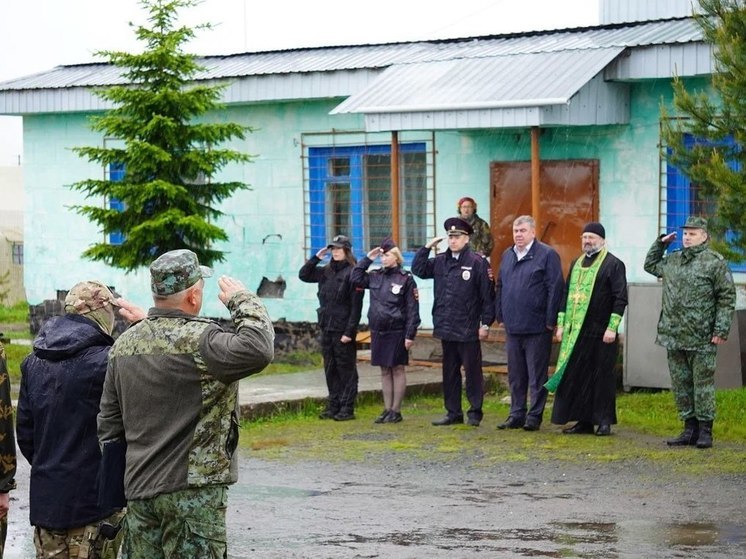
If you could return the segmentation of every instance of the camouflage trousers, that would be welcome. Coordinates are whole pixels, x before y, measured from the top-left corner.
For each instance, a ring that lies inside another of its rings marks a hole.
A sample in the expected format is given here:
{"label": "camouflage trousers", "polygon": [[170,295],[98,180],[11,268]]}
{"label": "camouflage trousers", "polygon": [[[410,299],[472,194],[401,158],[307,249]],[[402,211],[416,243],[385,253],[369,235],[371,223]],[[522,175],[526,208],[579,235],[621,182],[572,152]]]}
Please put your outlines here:
{"label": "camouflage trousers", "polygon": [[135,500],[128,501],[128,511],[126,519],[126,533],[123,545],[122,559],[227,559],[227,539],[225,519],[227,504],[227,486],[220,485],[187,489],[157,496],[149,499]]}
{"label": "camouflage trousers", "polygon": [[715,414],[715,386],[714,377],[716,365],[716,351],[674,350],[668,349],[668,363],[671,380],[671,388],[681,420],[695,418],[701,421],[713,421]]}
{"label": "camouflage trousers", "polygon": [[38,526],[34,528],[34,544],[36,551],[36,559],[115,559],[122,540],[122,531],[113,539],[108,539],[99,533],[99,524],[107,523],[117,527],[121,522],[126,512],[122,511],[94,524],[68,530],[49,530]]}

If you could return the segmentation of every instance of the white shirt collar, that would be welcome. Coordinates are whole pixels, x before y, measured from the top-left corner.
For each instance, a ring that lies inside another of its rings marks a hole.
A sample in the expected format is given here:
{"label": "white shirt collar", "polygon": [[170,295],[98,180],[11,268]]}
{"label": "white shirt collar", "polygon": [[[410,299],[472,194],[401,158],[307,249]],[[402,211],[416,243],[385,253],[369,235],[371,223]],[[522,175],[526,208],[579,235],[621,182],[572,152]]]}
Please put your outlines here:
{"label": "white shirt collar", "polygon": [[513,249],[518,259],[519,260],[520,260],[527,255],[527,254],[531,248],[534,242],[534,240],[533,240],[527,245],[526,245],[525,249],[521,251],[516,245],[513,245]]}

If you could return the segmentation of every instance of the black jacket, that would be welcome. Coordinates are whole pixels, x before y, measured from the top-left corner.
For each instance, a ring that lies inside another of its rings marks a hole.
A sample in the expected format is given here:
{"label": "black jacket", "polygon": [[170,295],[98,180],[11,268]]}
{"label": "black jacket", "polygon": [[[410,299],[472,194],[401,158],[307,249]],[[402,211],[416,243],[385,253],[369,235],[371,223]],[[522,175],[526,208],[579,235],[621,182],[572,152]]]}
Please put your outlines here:
{"label": "black jacket", "polygon": [[367,269],[373,261],[364,256],[352,270],[351,281],[356,286],[370,289],[370,298],[368,314],[368,323],[371,330],[376,331],[390,331],[403,330],[405,339],[414,340],[418,328],[420,324],[419,307],[415,281],[411,274],[398,266],[373,270],[368,273]]}
{"label": "black jacket", "polygon": [[363,288],[355,288],[350,281],[352,266],[346,261],[331,261],[327,266],[318,266],[320,259],[314,255],[303,265],[299,272],[299,280],[308,283],[318,283],[318,297],[320,305],[317,311],[319,328],[323,331],[332,332],[339,332],[348,337],[355,339],[361,315],[364,292]]}
{"label": "black jacket", "polygon": [[98,508],[98,474],[101,457],[97,435],[97,417],[107,365],[107,359],[113,340],[92,321],[80,315],[66,315],[52,318],[44,325],[34,342],[34,350],[21,364],[22,377],[17,412],[17,442],[21,451],[31,465],[30,488],[30,523],[47,529],[64,530],[89,524],[111,515],[115,510]]}
{"label": "black jacket", "polygon": [[473,252],[466,246],[461,252],[458,259],[454,259],[449,249],[433,258],[429,258],[430,249],[423,247],[418,250],[412,264],[412,270],[415,275],[424,279],[434,279],[434,299],[432,312],[434,337],[446,341],[465,342],[478,340],[480,323],[489,326],[494,320],[494,287],[489,268],[489,262],[481,256]]}
{"label": "black jacket", "polygon": [[536,239],[527,254],[519,261],[512,246],[505,250],[502,256],[496,284],[495,314],[498,323],[503,323],[508,334],[515,335],[537,334],[546,332],[556,326],[558,312],[564,291],[564,282],[559,254],[552,248]]}

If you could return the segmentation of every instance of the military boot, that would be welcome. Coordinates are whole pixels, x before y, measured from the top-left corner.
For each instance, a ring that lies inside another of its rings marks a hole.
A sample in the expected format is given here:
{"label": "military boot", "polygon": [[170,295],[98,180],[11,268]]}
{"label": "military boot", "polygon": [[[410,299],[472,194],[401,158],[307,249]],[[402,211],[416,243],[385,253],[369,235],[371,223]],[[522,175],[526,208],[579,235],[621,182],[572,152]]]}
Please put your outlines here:
{"label": "military boot", "polygon": [[697,444],[700,433],[700,428],[699,421],[695,418],[690,418],[685,420],[684,425],[684,429],[680,435],[676,438],[667,440],[666,443],[670,446],[693,446]]}
{"label": "military boot", "polygon": [[712,431],[713,421],[700,421],[699,424],[699,435],[696,444],[697,448],[710,448],[713,446]]}

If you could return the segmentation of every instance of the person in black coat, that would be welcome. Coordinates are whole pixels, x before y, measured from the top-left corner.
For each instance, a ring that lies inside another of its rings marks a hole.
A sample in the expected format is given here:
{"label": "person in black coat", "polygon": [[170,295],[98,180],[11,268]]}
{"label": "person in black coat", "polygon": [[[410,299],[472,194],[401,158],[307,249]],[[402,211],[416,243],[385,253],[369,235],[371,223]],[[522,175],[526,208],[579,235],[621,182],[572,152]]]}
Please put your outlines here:
{"label": "person in black coat", "polygon": [[[391,238],[386,240],[378,247],[373,249],[353,268],[351,281],[356,286],[370,289],[370,299],[368,315],[369,326],[371,331],[371,364],[381,368],[384,411],[375,419],[375,423],[397,423],[403,420],[400,410],[406,387],[405,367],[408,363],[409,351],[413,344],[420,323],[417,287],[412,274],[401,268],[403,260],[402,254]],[[366,272],[374,259],[379,256],[384,267]]]}
{"label": "person in black coat", "polygon": [[470,404],[467,423],[472,426],[478,426],[482,420],[483,386],[481,340],[487,339],[490,324],[494,321],[494,287],[488,260],[468,249],[469,236],[473,231],[470,225],[461,218],[449,218],[443,223],[448,235],[448,250],[430,259],[429,251],[442,241],[444,237],[435,237],[417,251],[411,269],[416,276],[425,279],[434,279],[433,326],[433,336],[441,340],[443,355],[443,386],[446,417],[433,421],[433,425],[447,425],[464,422],[464,418],[461,404],[462,365],[465,371],[466,394]]}
{"label": "person in black coat", "polygon": [[[356,363],[356,335],[362,311],[364,290],[353,286],[350,280],[351,271],[356,262],[352,253],[350,240],[345,235],[336,235],[326,247],[321,249],[302,266],[299,272],[299,279],[305,283],[318,283],[318,297],[320,306],[317,310],[318,324],[321,331],[321,345],[327,386],[329,394],[325,410],[320,414],[320,419],[331,419],[342,421],[354,419],[354,409],[358,386],[358,373]],[[327,266],[318,266],[326,254],[331,251],[331,260]]]}
{"label": "person in black coat", "polygon": [[[107,358],[114,341],[111,335],[115,322],[114,309],[123,305],[128,309],[143,314],[141,310],[121,299],[117,299],[102,282],[86,281],[77,284],[70,290],[65,300],[65,315],[54,317],[44,324],[34,342],[33,351],[21,364],[21,383],[17,411],[16,431],[18,447],[31,466],[30,483],[30,521],[34,528],[34,542],[38,556],[71,557],[99,557],[104,546],[111,546],[99,532],[99,524],[103,521],[116,526],[124,514],[114,507],[99,507],[99,472],[101,457],[97,435],[97,417],[107,366]],[[106,552],[116,554],[116,548]]]}
{"label": "person in black coat", "polygon": [[[503,324],[506,332],[506,344],[511,405],[509,418],[498,425],[498,429],[522,429],[536,432],[540,427],[548,393],[543,385],[547,381],[553,335],[564,287],[564,282],[559,254],[552,247],[536,239],[536,223],[532,216],[523,215],[516,218],[513,223],[514,244],[503,252],[496,283],[496,321]],[[530,405],[526,405],[530,392]]]}

